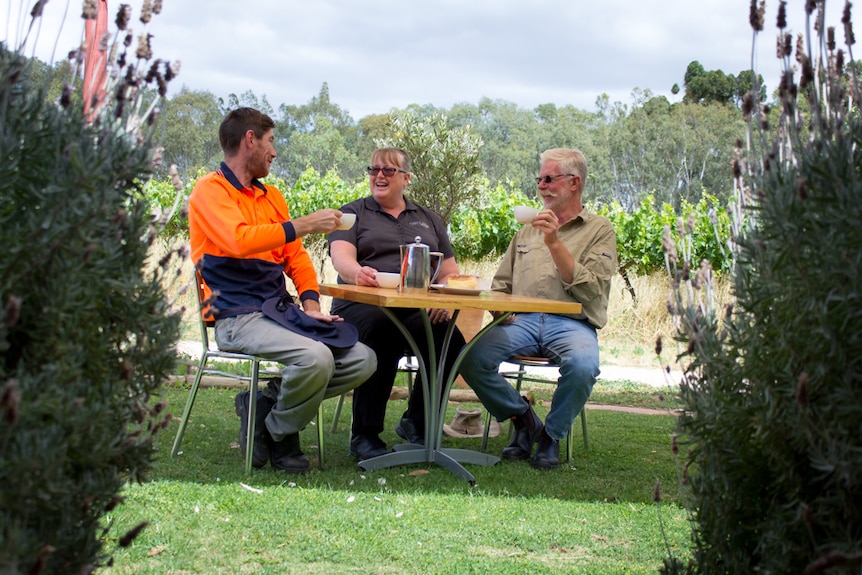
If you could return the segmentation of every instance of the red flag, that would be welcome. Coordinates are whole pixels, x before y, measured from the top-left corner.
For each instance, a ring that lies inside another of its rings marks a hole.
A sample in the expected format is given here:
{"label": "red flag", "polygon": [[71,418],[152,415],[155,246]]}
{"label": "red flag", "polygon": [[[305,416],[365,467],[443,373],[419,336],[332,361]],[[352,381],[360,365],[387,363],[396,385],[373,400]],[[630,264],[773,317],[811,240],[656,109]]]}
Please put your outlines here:
{"label": "red flag", "polygon": [[96,19],[85,19],[85,33],[86,57],[84,65],[83,94],[84,114],[88,117],[93,109],[98,108],[105,96],[105,84],[107,77],[107,51],[103,52],[98,49],[102,38],[107,31],[108,16],[107,9],[107,0],[98,0],[98,10]]}

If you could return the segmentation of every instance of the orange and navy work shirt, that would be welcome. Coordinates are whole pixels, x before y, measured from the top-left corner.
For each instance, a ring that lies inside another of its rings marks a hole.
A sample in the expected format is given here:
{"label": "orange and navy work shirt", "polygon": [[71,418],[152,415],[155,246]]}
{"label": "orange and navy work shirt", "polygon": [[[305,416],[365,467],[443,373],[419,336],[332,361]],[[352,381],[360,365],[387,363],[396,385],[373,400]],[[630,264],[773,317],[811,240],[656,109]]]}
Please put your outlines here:
{"label": "orange and navy work shirt", "polygon": [[249,187],[244,187],[225,163],[219,170],[200,177],[189,198],[189,218],[191,257],[195,263],[202,261],[201,272],[209,292],[217,292],[217,297],[210,308],[216,318],[228,317],[260,310],[263,300],[287,294],[285,274],[291,278],[301,300],[319,300],[319,289],[315,269],[309,255],[296,235],[285,200],[278,189],[254,179]]}

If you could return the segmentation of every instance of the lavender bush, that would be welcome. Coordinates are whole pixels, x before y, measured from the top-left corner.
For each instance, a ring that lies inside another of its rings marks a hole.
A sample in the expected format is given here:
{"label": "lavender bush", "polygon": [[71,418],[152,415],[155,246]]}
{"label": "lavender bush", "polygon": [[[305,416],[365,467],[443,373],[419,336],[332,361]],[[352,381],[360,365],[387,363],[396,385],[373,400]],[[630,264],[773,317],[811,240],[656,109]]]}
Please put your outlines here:
{"label": "lavender bush", "polygon": [[[47,86],[31,75],[34,63],[23,56],[23,46],[0,46],[0,304],[0,572],[4,574],[88,573],[110,561],[105,514],[122,502],[121,490],[127,481],[144,479],[153,462],[152,438],[168,421],[163,404],[155,401],[161,383],[173,369],[180,316],[165,298],[164,282],[172,277],[175,252],[151,263],[149,249],[158,227],[141,189],[152,169],[155,150],[150,139],[156,117],[158,100],[170,73],[162,63],[151,64],[147,36],[127,53],[130,9],[124,4],[117,18],[118,36],[105,83],[106,97],[84,116],[79,77],[69,77],[58,101],[46,99]],[[118,534],[120,545],[127,545],[143,525],[124,535]],[[46,3],[38,1],[32,11],[35,23]],[[83,56],[73,51],[71,70]],[[150,14],[155,6],[145,2]]]}
{"label": "lavender bush", "polygon": [[[835,30],[823,28],[825,0],[805,2],[808,28],[795,39],[785,25],[785,2],[778,3],[778,50],[783,72],[777,114],[758,104],[756,85],[742,107],[750,126],[748,143],[740,143],[734,169],[737,197],[732,209],[732,274],[735,302],[724,309],[715,309],[709,292],[712,282],[710,267],[686,260],[680,247],[687,242],[665,241],[665,251],[675,277],[669,307],[677,322],[686,370],[680,389],[686,410],[679,423],[679,446],[687,448],[684,480],[692,502],[694,559],[686,565],[675,559],[666,561],[664,573],[859,573],[862,569],[862,254],[862,237],[857,230],[862,217],[862,129],[858,105],[860,95],[852,57],[853,35],[849,2],[844,9],[845,50],[836,47]],[[764,5],[752,1],[750,21],[756,33],[763,29]]]}

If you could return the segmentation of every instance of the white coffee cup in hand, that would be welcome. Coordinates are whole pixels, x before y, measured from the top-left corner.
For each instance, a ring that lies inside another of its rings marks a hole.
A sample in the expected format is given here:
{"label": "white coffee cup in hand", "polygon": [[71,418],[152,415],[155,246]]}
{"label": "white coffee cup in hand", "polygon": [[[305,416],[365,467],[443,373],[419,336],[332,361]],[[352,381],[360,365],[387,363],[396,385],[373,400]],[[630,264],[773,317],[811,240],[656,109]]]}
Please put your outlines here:
{"label": "white coffee cup in hand", "polygon": [[343,213],[341,217],[341,224],[335,229],[342,230],[346,230],[350,229],[354,225],[356,218],[356,214],[350,213]]}
{"label": "white coffee cup in hand", "polygon": [[522,206],[514,206],[513,209],[515,219],[518,223],[525,224],[530,224],[540,211],[530,206],[520,205]]}

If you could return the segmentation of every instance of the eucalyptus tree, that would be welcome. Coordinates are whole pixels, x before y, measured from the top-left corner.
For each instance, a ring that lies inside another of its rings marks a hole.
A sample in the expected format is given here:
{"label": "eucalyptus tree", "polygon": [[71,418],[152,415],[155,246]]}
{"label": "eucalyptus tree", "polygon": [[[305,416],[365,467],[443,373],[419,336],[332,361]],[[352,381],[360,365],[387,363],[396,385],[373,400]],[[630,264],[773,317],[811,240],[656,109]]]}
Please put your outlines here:
{"label": "eucalyptus tree", "polygon": [[745,95],[755,89],[760,102],[766,100],[766,89],[762,76],[749,69],[740,71],[737,75],[728,74],[719,69],[713,70],[707,70],[697,61],[692,61],[688,66],[684,75],[685,90],[683,102],[708,104],[713,103],[732,104],[739,108]]}
{"label": "eucalyptus tree", "polygon": [[533,179],[537,170],[538,155],[541,151],[539,141],[539,125],[532,111],[518,107],[515,103],[487,98],[482,98],[477,105],[461,103],[454,106],[449,114],[452,124],[472,128],[482,139],[483,145],[480,151],[480,159],[486,173],[492,183],[511,184],[527,195],[534,194],[536,187]]}
{"label": "eucalyptus tree", "polygon": [[159,177],[164,177],[168,166],[175,164],[182,179],[187,180],[193,177],[201,170],[210,170],[217,167],[222,157],[222,151],[219,143],[218,128],[226,111],[224,103],[209,91],[193,91],[183,87],[178,93],[165,102],[163,114],[164,121],[160,125],[160,141],[164,149],[164,161],[159,173]]}
{"label": "eucalyptus tree", "polygon": [[[585,193],[585,199],[593,205],[607,203],[613,199],[611,190],[613,184],[607,151],[604,141],[603,126],[597,113],[582,110],[570,105],[558,107],[553,104],[543,104],[533,110],[536,119],[537,147],[540,151],[551,148],[562,147],[578,149],[584,153],[588,163],[588,172]],[[536,187],[531,173],[529,178],[534,191]],[[538,154],[534,159],[534,171],[538,166]]]}
{"label": "eucalyptus tree", "polygon": [[710,102],[727,103],[731,102],[735,93],[736,78],[719,70],[706,70],[700,62],[692,61],[688,66],[684,75],[685,89],[683,101],[693,103],[706,103]]}
{"label": "eucalyptus tree", "polygon": [[673,181],[675,188],[671,203],[677,207],[682,199],[693,204],[698,202],[704,193],[717,197],[723,205],[728,201],[732,192],[732,174],[729,167],[732,163],[734,148],[738,140],[744,139],[745,124],[738,111],[734,106],[718,104],[697,105],[682,103],[674,106],[671,115],[673,124],[677,129],[672,133],[676,148],[670,152],[676,159],[675,165],[667,165],[673,172]]}
{"label": "eucalyptus tree", "polygon": [[600,103],[600,113],[606,125],[604,140],[613,182],[612,197],[630,212],[648,195],[653,195],[658,206],[665,202],[678,209],[684,200],[696,204],[705,192],[726,200],[732,187],[728,170],[735,141],[744,135],[744,126],[735,107],[721,104],[697,104],[683,103],[671,104],[665,97],[652,97],[650,92],[644,91],[631,108],[619,103],[612,105],[606,99]]}
{"label": "eucalyptus tree", "polygon": [[[636,100],[630,111],[629,106],[618,101],[611,103],[608,95],[604,94],[597,99],[598,115],[604,125],[597,131],[604,145],[612,182],[611,197],[629,212],[633,211],[640,202],[653,188],[647,182],[646,172],[649,168],[650,160],[654,143],[653,121],[639,121],[643,114],[637,115],[643,103]],[[654,105],[653,110],[661,109],[661,105]]]}
{"label": "eucalyptus tree", "polygon": [[275,129],[276,143],[279,159],[273,167],[274,174],[294,183],[309,166],[320,173],[335,171],[343,180],[355,179],[364,163],[356,154],[357,128],[349,113],[331,101],[328,84],[324,82],[319,93],[303,105],[280,105]]}
{"label": "eucalyptus tree", "polygon": [[274,113],[273,109],[265,95],[259,98],[253,91],[247,90],[238,96],[234,93],[229,94],[227,101],[226,112],[241,107],[248,107],[256,109],[263,113],[273,117]]}
{"label": "eucalyptus tree", "polygon": [[357,124],[357,132],[356,143],[354,147],[357,159],[367,163],[370,159],[373,152],[377,147],[377,142],[383,140],[388,137],[389,133],[390,116],[387,114],[371,114],[360,119]]}

